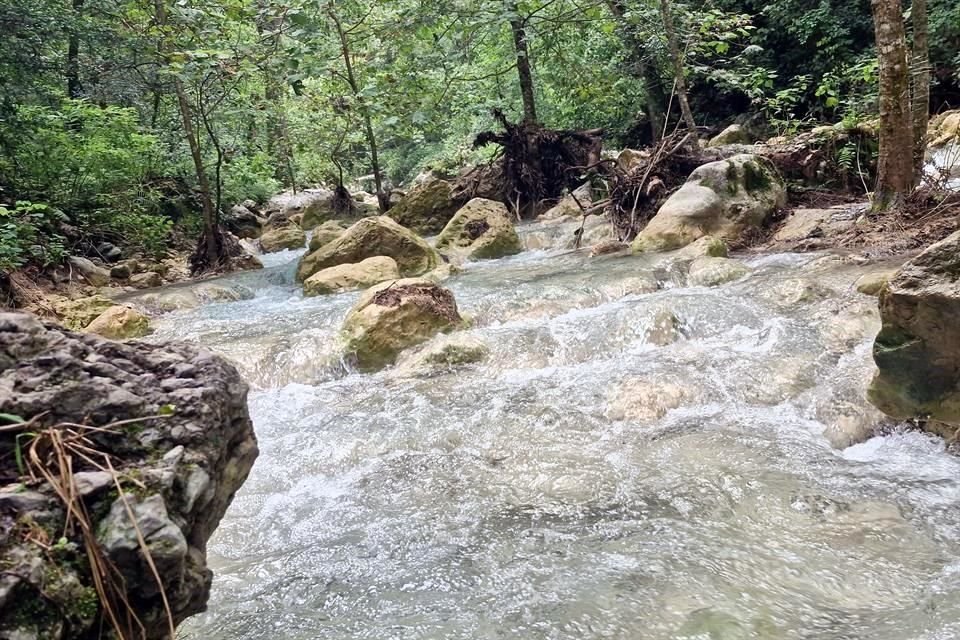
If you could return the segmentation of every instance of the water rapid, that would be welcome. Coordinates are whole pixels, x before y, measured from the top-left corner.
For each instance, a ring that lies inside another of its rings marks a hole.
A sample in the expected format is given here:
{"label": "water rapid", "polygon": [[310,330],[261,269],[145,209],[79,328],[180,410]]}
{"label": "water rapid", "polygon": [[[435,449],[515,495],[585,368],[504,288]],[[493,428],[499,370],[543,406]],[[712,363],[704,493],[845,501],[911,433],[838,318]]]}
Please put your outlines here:
{"label": "water rapid", "polygon": [[[877,419],[862,395],[873,369],[869,348],[879,325],[875,300],[857,293],[853,284],[865,269],[835,255],[777,255],[749,258],[750,276],[716,288],[688,287],[670,256],[589,258],[582,253],[543,248],[506,259],[474,264],[446,282],[473,328],[436,339],[481,341],[490,352],[480,364],[427,369],[410,354],[396,366],[373,375],[352,373],[342,362],[336,331],[358,293],[304,299],[292,279],[298,253],[272,254],[267,270],[228,277],[220,283],[250,292],[249,299],[214,303],[160,317],[156,339],[196,341],[234,360],[251,385],[250,406],[262,455],[210,544],[210,562],[216,573],[209,611],[184,624],[183,637],[208,640],[673,639],[948,640],[960,637],[960,460],[945,453],[941,440],[899,429],[844,449],[833,446]],[[529,246],[545,247],[543,226],[523,229]]]}

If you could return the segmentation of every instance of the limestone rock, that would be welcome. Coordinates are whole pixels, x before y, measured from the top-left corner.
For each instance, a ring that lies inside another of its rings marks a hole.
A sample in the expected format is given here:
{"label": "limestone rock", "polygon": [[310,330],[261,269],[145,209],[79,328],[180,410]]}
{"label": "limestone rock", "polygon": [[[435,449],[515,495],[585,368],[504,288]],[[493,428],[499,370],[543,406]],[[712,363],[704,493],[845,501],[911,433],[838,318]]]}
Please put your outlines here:
{"label": "limestone rock", "polygon": [[783,181],[770,161],[762,157],[749,154],[740,154],[726,160],[708,163],[697,168],[690,176],[685,184],[664,203],[658,212],[632,243],[633,252],[664,251],[681,248],[705,235],[712,235],[728,241],[737,240],[747,229],[759,227],[774,212],[786,203],[786,191]]}
{"label": "limestone rock", "polygon": [[110,271],[97,265],[88,259],[76,256],[71,256],[68,260],[70,267],[90,284],[97,287],[106,286],[110,283],[111,278]]}
{"label": "limestone rock", "polygon": [[234,205],[224,220],[224,224],[228,230],[239,238],[248,239],[254,239],[259,238],[262,234],[265,221],[245,205]]}
{"label": "limestone rock", "polygon": [[126,263],[121,263],[112,266],[110,272],[111,278],[122,280],[128,279],[132,275],[130,265]]}
{"label": "limestone rock", "polygon": [[421,349],[408,357],[404,356],[397,365],[399,375],[428,375],[458,367],[478,363],[486,359],[490,352],[489,348],[483,341],[466,334],[458,333],[453,335],[443,336],[429,342]]}
{"label": "limestone rock", "polygon": [[311,252],[315,251],[330,242],[338,238],[346,229],[337,221],[330,220],[323,223],[319,226],[315,228],[309,242],[308,249]]}
{"label": "limestone rock", "polygon": [[405,277],[421,275],[435,268],[440,262],[439,254],[424,240],[385,215],[361,219],[333,241],[306,255],[301,259],[297,272],[297,279],[302,282],[320,270],[342,264],[357,263],[367,258],[378,256],[389,256],[396,261],[401,275]]}
{"label": "limestone rock", "polygon": [[773,241],[779,243],[795,243],[812,238],[831,237],[850,229],[855,223],[854,217],[846,211],[839,209],[805,209],[801,208],[793,211],[782,224],[773,237]]}
{"label": "limestone rock", "polygon": [[452,186],[449,182],[436,178],[430,178],[416,185],[389,211],[388,215],[402,225],[418,233],[428,235],[440,232],[451,219],[460,207],[463,201],[454,199]]}
{"label": "limestone rock", "polygon": [[960,296],[960,232],[956,232],[905,264],[880,294],[880,311],[882,327],[874,345],[874,357],[879,369],[869,391],[870,400],[885,413],[897,419],[924,418],[960,427]]}
{"label": "limestone rock", "polygon": [[[97,541],[123,581],[124,596],[145,626],[145,640],[160,640],[169,636],[159,588],[137,540],[139,528],[160,575],[175,625],[205,608],[213,575],[206,564],[206,544],[257,457],[257,445],[247,408],[247,386],[233,366],[223,359],[188,343],[159,344],[113,342],[95,335],[73,333],[39,321],[27,314],[0,313],[0,411],[35,420],[33,432],[71,421],[102,429],[125,419],[126,426],[87,434],[97,449],[111,456],[125,486],[132,477],[142,486],[120,498],[100,470],[79,457],[72,459],[79,495],[83,495]],[[34,522],[68,538],[53,554],[18,534],[5,539],[3,582],[0,589],[16,594],[11,598],[0,597],[0,637],[76,640],[109,634],[110,622],[102,619],[79,527],[64,532],[65,509],[51,487],[41,482],[16,501],[0,499],[3,522]],[[15,433],[0,433],[0,450],[13,450]],[[151,418],[166,412],[168,418]]]}
{"label": "limestone rock", "polygon": [[358,368],[367,371],[376,370],[393,363],[402,350],[422,343],[438,333],[454,329],[462,324],[463,320],[459,313],[452,293],[428,280],[422,279],[403,279],[380,284],[366,291],[348,314],[344,322],[343,331],[348,356],[354,359]]}
{"label": "limestone rock", "polygon": [[443,229],[436,242],[437,250],[448,251],[468,259],[493,259],[515,254],[522,250],[522,245],[505,205],[495,201],[478,198],[474,198],[460,209]]}
{"label": "limestone rock", "polygon": [[152,288],[162,286],[163,280],[159,274],[151,271],[147,271],[130,276],[129,281],[130,285],[136,288],[141,289]]}
{"label": "limestone rock", "polygon": [[726,258],[728,255],[728,247],[724,241],[713,236],[705,236],[679,250],[674,256],[679,260],[694,260],[698,258]]}
{"label": "limestone rock", "polygon": [[707,147],[717,147],[735,144],[752,144],[754,141],[748,131],[742,125],[736,124],[731,124],[719,134],[710,140]]}
{"label": "limestone rock", "polygon": [[334,216],[332,205],[333,192],[327,189],[306,189],[295,193],[288,191],[275,196],[265,205],[265,211],[270,213],[270,218],[278,212],[283,219],[294,224],[291,219],[299,214],[299,224],[303,230],[309,230]]}
{"label": "limestone rock", "polygon": [[387,280],[395,280],[400,277],[396,260],[387,256],[376,256],[364,260],[358,263],[349,263],[327,268],[315,273],[304,281],[304,296],[314,296],[369,287]]}
{"label": "limestone rock", "polygon": [[866,295],[874,296],[878,296],[885,285],[893,278],[897,271],[896,269],[889,269],[876,271],[865,274],[857,280],[856,285],[857,291]]}
{"label": "limestone rock", "polygon": [[266,253],[271,253],[286,250],[293,250],[303,248],[306,242],[306,233],[301,229],[293,225],[279,228],[271,229],[263,233],[260,239],[260,245],[262,250]]}
{"label": "limestone rock", "polygon": [[63,325],[70,329],[79,330],[87,326],[102,313],[114,305],[114,302],[102,295],[97,295],[74,299],[64,299],[54,300],[52,305],[56,314],[60,319]]}
{"label": "limestone rock", "polygon": [[651,377],[632,378],[613,388],[608,395],[608,405],[605,414],[608,419],[634,421],[642,423],[651,423],[663,417],[667,412],[693,400],[695,393],[678,381],[667,379],[661,376],[649,376]]}
{"label": "limestone rock", "polygon": [[715,286],[739,279],[749,273],[749,269],[739,261],[727,258],[717,257],[705,257],[694,260],[690,266],[688,276],[688,286],[703,286],[710,287]]}
{"label": "limestone rock", "polygon": [[628,249],[629,245],[614,239],[603,241],[591,246],[589,253],[590,257],[597,257],[617,253]]}
{"label": "limestone rock", "polygon": [[960,109],[943,113],[932,119],[928,129],[929,147],[934,148],[944,146],[952,142],[960,143]]}
{"label": "limestone rock", "polygon": [[669,309],[661,308],[656,311],[644,333],[645,342],[658,346],[665,346],[673,343],[683,337],[681,320]]}
{"label": "limestone rock", "polygon": [[85,328],[86,332],[96,334],[112,340],[123,340],[142,337],[150,333],[149,321],[147,317],[135,310],[126,306],[116,305],[103,312]]}

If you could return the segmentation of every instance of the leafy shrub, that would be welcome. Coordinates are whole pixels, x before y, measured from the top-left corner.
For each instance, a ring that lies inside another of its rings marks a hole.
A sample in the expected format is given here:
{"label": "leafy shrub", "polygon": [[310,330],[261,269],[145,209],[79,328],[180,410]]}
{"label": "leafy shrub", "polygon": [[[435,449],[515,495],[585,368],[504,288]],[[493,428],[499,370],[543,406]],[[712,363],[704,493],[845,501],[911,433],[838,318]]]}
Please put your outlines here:
{"label": "leafy shrub", "polygon": [[60,262],[67,256],[64,237],[57,230],[58,225],[66,219],[63,213],[47,205],[21,201],[14,209],[0,205],[0,271],[8,272],[32,262],[46,267]]}
{"label": "leafy shrub", "polygon": [[247,156],[239,156],[224,166],[223,177],[223,206],[227,208],[231,205],[249,199],[262,203],[266,201],[280,190],[280,182],[274,178],[274,167],[271,159],[266,153],[257,153]]}

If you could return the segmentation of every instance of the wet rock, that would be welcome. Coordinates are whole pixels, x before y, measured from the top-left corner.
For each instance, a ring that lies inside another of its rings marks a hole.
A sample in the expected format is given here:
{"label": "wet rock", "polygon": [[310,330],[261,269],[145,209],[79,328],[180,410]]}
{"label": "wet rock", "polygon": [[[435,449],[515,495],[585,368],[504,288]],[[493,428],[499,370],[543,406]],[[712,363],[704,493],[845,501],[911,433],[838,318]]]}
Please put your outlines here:
{"label": "wet rock", "polygon": [[304,256],[298,265],[297,279],[302,282],[318,271],[341,264],[356,263],[374,256],[389,256],[395,260],[403,277],[422,275],[438,266],[441,261],[436,251],[423,239],[385,215],[363,219],[357,222],[335,240]]}
{"label": "wet rock", "polygon": [[858,279],[856,283],[857,291],[866,295],[874,296],[878,296],[885,285],[893,278],[898,269],[886,269],[865,274]]}
{"label": "wet rock", "polygon": [[942,147],[952,142],[960,142],[960,110],[955,110],[942,113],[931,119],[928,129],[929,146],[932,148]]}
{"label": "wet rock", "polygon": [[97,265],[88,259],[76,256],[72,256],[68,258],[68,263],[71,268],[85,280],[90,284],[97,287],[106,286],[110,283],[110,271]]}
{"label": "wet rock", "polygon": [[874,303],[866,299],[861,299],[845,306],[819,321],[818,325],[823,335],[826,348],[830,351],[836,353],[844,353],[875,335],[880,327],[880,320],[878,311]]}
{"label": "wet rock", "polygon": [[443,229],[436,242],[436,248],[441,251],[451,253],[467,259],[494,259],[522,252],[522,245],[506,208],[502,203],[478,198],[474,198],[460,209]]}
{"label": "wet rock", "polygon": [[113,340],[123,340],[142,337],[148,335],[151,331],[148,318],[130,307],[117,305],[109,308],[92,321],[84,330],[89,333],[95,334]]}
{"label": "wet rock", "polygon": [[783,181],[770,161],[762,157],[748,154],[740,154],[726,160],[709,163],[696,169],[681,188],[666,201],[658,212],[634,241],[632,247],[635,252],[666,251],[683,247],[705,235],[712,235],[730,241],[739,239],[746,230],[759,227],[774,212],[786,203],[786,191]]}
{"label": "wet rock", "polygon": [[453,217],[464,202],[453,197],[453,187],[450,182],[431,176],[415,186],[388,212],[389,216],[400,224],[420,234],[429,235],[439,233]]}
{"label": "wet rock", "polygon": [[658,376],[630,378],[613,388],[608,395],[605,416],[611,420],[650,423],[657,421],[669,411],[694,400],[696,393],[678,381]]}
{"label": "wet rock", "polygon": [[[304,202],[300,213],[299,225],[303,231],[308,231],[338,215],[333,206],[333,193],[328,191],[320,191],[312,193]],[[291,211],[288,207],[287,212]]]}
{"label": "wet rock", "polygon": [[593,245],[590,249],[589,253],[590,257],[597,257],[621,252],[629,249],[629,245],[626,244],[617,240],[606,240]]}
{"label": "wet rock", "polygon": [[200,306],[201,302],[193,290],[182,288],[178,288],[162,292],[146,294],[136,299],[138,303],[149,309],[164,312],[196,308]]}
{"label": "wet rock", "polygon": [[480,362],[487,358],[490,352],[489,347],[482,341],[473,336],[463,334],[445,335],[430,342],[422,349],[398,363],[397,367],[399,375],[429,375],[433,373]]}
{"label": "wet rock", "polygon": [[726,258],[728,255],[728,247],[724,241],[713,236],[705,236],[675,252],[675,257],[680,260],[691,260],[708,257],[717,258]]}
{"label": "wet rock", "polygon": [[128,279],[132,274],[130,265],[126,263],[121,263],[111,267],[110,274],[111,278],[122,280]]}
{"label": "wet rock", "polygon": [[347,230],[337,221],[327,221],[314,229],[308,247],[309,252],[313,252],[336,239]]}
{"label": "wet rock", "polygon": [[555,205],[539,216],[538,220],[545,221],[556,220],[564,218],[578,218],[582,216],[584,209],[588,209],[593,202],[592,195],[592,189],[590,183],[586,183],[578,188],[571,194],[566,195]]}
{"label": "wet rock", "polygon": [[260,246],[264,253],[271,253],[286,250],[293,250],[303,248],[306,243],[306,234],[301,228],[291,225],[286,227],[275,228],[265,231],[260,238]]}
{"label": "wet rock", "polygon": [[228,230],[239,238],[246,239],[258,239],[262,234],[265,220],[244,204],[233,206],[228,214],[224,219],[224,224]]}
{"label": "wet rock", "polygon": [[159,273],[149,271],[131,275],[129,279],[129,284],[134,287],[139,289],[143,289],[159,287],[163,285],[163,280]]}
{"label": "wet rock", "polygon": [[396,261],[386,256],[376,256],[357,263],[342,264],[319,271],[304,281],[303,291],[305,296],[313,296],[365,288],[389,280],[397,280],[400,276]]}
{"label": "wet rock", "polygon": [[79,330],[87,326],[92,322],[102,313],[114,305],[113,301],[102,295],[97,295],[75,299],[62,299],[54,300],[52,304],[55,312],[63,325],[70,329]]}
{"label": "wet rock", "polygon": [[682,330],[682,323],[678,317],[669,309],[661,308],[656,311],[644,333],[644,338],[647,343],[659,346],[665,346],[671,344],[679,339],[683,337]]}
{"label": "wet rock", "polygon": [[749,273],[749,268],[742,263],[733,259],[717,257],[705,257],[694,260],[689,267],[688,280],[688,286],[704,286],[708,287],[717,286],[741,278]]}
{"label": "wet rock", "polygon": [[877,430],[886,418],[883,413],[869,405],[864,406],[846,402],[833,402],[818,418],[827,424],[822,434],[834,448],[841,449],[863,442],[874,436]]}
{"label": "wet rock", "polygon": [[120,248],[109,242],[102,242],[96,246],[96,254],[102,259],[108,263],[113,263],[123,259],[123,252]]}
{"label": "wet rock", "polygon": [[825,300],[835,294],[832,290],[813,279],[801,278],[789,278],[784,280],[775,282],[761,290],[760,296],[766,300],[781,308],[788,308],[821,300]]}
{"label": "wet rock", "polygon": [[365,371],[376,370],[393,363],[404,349],[423,343],[436,334],[454,329],[463,323],[452,293],[428,280],[422,279],[405,279],[380,284],[366,291],[348,314],[343,325],[346,353],[355,361],[358,368]]}
{"label": "wet rock", "polygon": [[833,237],[851,228],[855,223],[855,218],[845,209],[804,209],[800,208],[793,211],[780,226],[773,238],[773,243],[791,244],[814,238],[828,238]]}
{"label": "wet rock", "polygon": [[882,291],[880,297],[881,330],[875,341],[874,355],[879,371],[869,390],[869,398],[880,410],[897,419],[924,418],[960,427],[960,296],[960,232],[956,232],[906,263]]}
{"label": "wet rock", "polygon": [[752,144],[754,140],[745,127],[739,124],[731,124],[719,134],[711,139],[706,146],[711,147],[717,147],[735,144]]}
{"label": "wet rock", "polygon": [[[94,335],[69,332],[24,314],[0,314],[0,411],[35,420],[34,431],[63,422],[83,422],[92,427],[107,427],[118,420],[132,420],[126,427],[88,433],[92,446],[110,456],[126,487],[134,477],[142,486],[119,497],[112,476],[76,457],[73,461],[76,489],[83,498],[96,539],[123,581],[116,583],[144,626],[146,640],[159,640],[168,636],[163,600],[137,537],[142,534],[163,584],[175,624],[206,607],[212,575],[206,564],[206,544],[257,456],[257,445],[247,410],[247,387],[233,366],[220,358],[188,344],[116,343]],[[76,640],[107,634],[111,624],[102,618],[79,527],[65,531],[63,506],[52,488],[41,482],[13,501],[0,490],[0,510],[16,524],[42,517],[42,525],[65,539],[52,554],[22,534],[6,540],[3,569],[16,575],[15,584],[0,583],[0,590],[15,589],[14,597],[0,597],[0,638],[37,637]],[[0,434],[0,449],[11,450],[14,434]],[[210,480],[198,495],[196,491],[198,469]],[[162,420],[149,418],[165,411],[172,414]],[[165,454],[174,450],[181,451],[174,459]]]}

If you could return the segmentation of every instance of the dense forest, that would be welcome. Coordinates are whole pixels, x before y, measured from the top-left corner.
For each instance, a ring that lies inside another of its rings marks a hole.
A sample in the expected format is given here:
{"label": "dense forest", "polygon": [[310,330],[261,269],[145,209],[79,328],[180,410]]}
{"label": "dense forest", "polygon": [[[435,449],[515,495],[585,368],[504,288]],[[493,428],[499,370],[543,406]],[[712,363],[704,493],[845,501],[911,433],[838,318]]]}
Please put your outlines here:
{"label": "dense forest", "polygon": [[[892,8],[909,44],[929,47],[929,65],[913,66],[913,74],[931,72],[930,113],[960,104],[960,3],[934,0],[900,8],[900,3],[860,0],[722,0],[687,3],[637,0],[225,0],[0,0],[0,271],[55,265],[71,253],[89,254],[105,240],[148,256],[176,247],[218,252],[218,218],[236,202],[265,200],[278,191],[341,181],[377,194],[382,209],[389,208],[389,192],[428,168],[450,172],[492,156],[491,145],[473,145],[476,133],[498,128],[497,116],[560,130],[601,130],[609,148],[647,146],[682,120],[703,138],[737,121],[764,137],[793,135],[822,123],[857,123],[874,119],[883,107],[877,95],[882,76],[875,45],[874,16]],[[923,9],[927,24],[916,44],[911,12]]]}

